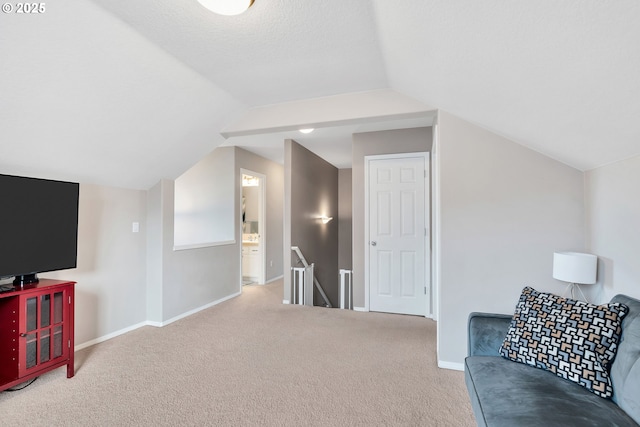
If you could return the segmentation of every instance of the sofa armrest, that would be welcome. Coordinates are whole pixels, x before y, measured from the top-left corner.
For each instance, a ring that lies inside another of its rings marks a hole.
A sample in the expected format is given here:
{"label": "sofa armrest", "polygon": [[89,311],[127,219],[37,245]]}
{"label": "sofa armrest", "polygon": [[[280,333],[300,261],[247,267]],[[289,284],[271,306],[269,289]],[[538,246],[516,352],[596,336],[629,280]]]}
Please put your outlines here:
{"label": "sofa armrest", "polygon": [[469,315],[468,324],[468,356],[498,356],[499,349],[508,331],[512,315],[473,312]]}

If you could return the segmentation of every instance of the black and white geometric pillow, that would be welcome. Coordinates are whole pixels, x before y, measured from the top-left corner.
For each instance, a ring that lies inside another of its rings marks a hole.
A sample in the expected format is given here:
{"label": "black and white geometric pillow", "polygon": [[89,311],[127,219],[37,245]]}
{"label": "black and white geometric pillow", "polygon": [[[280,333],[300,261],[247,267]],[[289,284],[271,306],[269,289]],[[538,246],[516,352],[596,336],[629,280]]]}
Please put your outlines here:
{"label": "black and white geometric pillow", "polygon": [[499,351],[502,356],[511,360],[550,371],[563,378],[578,383],[601,397],[608,398],[614,395],[609,374],[609,366],[615,357],[620,336],[622,320],[629,310],[625,305],[617,303],[597,305],[536,291],[530,287],[525,287],[519,299],[506,337]]}

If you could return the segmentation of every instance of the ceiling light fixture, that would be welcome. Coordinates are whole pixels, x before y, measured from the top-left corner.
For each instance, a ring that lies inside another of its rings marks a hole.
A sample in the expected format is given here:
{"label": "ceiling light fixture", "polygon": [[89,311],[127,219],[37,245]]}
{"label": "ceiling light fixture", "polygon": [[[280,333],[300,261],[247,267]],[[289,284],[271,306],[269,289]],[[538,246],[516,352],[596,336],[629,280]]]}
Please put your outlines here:
{"label": "ceiling light fixture", "polygon": [[208,9],[215,13],[228,16],[238,15],[244,12],[249,9],[254,2],[254,0],[198,0],[198,2]]}
{"label": "ceiling light fixture", "polygon": [[305,128],[303,129],[299,129],[300,132],[304,134],[308,134],[314,131],[314,128]]}

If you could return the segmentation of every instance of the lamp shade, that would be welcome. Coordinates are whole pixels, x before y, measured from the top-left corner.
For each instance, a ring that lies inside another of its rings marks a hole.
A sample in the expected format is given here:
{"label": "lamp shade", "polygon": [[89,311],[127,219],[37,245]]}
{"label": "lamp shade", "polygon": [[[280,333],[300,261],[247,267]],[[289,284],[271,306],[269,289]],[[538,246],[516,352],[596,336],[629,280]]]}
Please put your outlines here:
{"label": "lamp shade", "polygon": [[574,252],[555,252],[553,266],[553,278],[567,282],[581,284],[595,284],[597,271],[597,256],[590,254]]}

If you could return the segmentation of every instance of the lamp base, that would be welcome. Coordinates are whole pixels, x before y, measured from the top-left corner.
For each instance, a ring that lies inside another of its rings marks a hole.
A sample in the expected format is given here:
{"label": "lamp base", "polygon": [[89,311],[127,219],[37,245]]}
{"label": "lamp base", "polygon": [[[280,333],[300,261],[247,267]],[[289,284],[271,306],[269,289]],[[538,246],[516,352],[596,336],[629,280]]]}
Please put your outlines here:
{"label": "lamp base", "polygon": [[575,298],[576,288],[577,290],[584,300],[584,301],[588,303],[589,302],[582,291],[579,285],[575,283],[570,283],[565,289],[564,293],[562,295],[563,298],[569,291],[571,299],[577,299]]}

